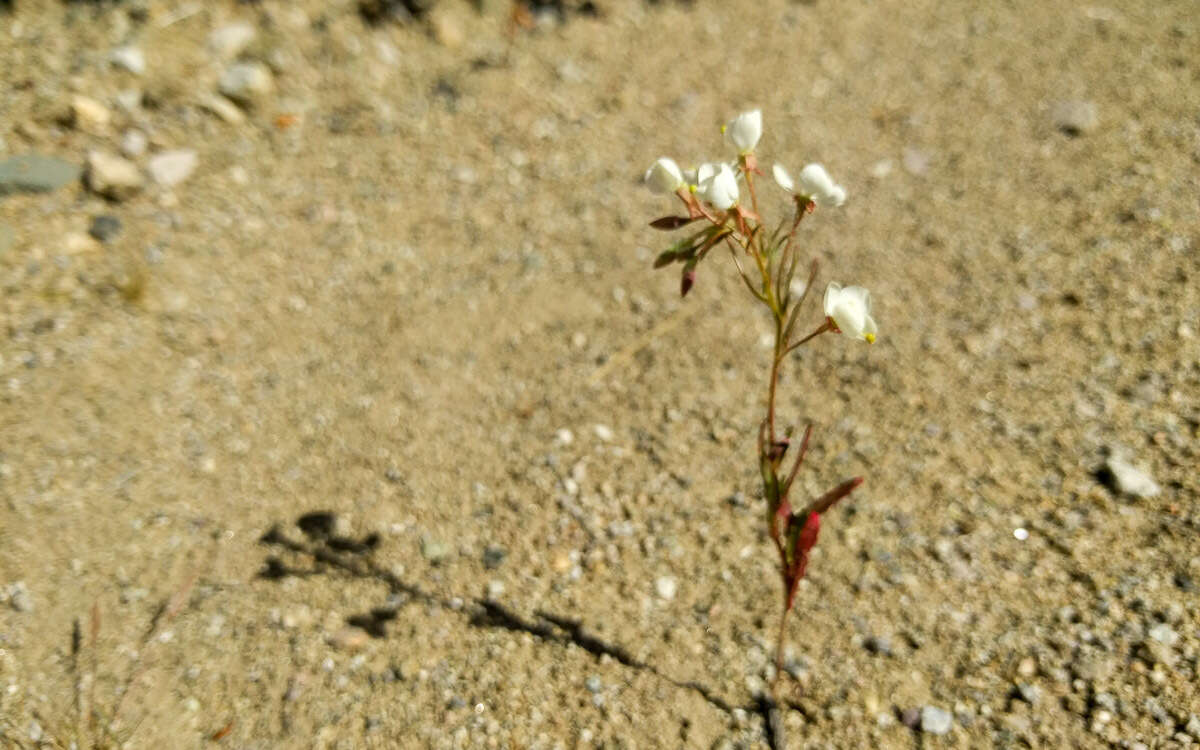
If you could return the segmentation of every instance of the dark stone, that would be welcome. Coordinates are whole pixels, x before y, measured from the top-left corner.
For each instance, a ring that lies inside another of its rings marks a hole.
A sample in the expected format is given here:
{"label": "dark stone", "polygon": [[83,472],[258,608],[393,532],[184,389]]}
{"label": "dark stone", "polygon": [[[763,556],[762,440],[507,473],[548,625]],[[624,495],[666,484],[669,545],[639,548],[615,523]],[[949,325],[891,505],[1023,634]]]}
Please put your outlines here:
{"label": "dark stone", "polygon": [[493,570],[499,567],[505,561],[507,554],[507,550],[502,547],[491,545],[485,548],[482,557],[482,561],[486,569]]}
{"label": "dark stone", "polygon": [[108,214],[103,214],[93,218],[89,230],[89,234],[96,239],[102,242],[107,242],[116,237],[122,229],[122,225],[119,219],[115,216]]}

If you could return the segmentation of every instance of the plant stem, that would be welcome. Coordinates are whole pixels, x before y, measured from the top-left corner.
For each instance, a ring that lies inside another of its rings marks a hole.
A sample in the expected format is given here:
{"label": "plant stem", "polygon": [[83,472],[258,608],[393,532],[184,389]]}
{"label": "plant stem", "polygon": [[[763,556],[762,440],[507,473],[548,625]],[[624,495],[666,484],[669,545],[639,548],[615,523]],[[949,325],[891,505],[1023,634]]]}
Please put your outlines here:
{"label": "plant stem", "polygon": [[[781,704],[779,692],[779,682],[784,669],[784,653],[786,645],[787,635],[786,625],[792,607],[785,604],[780,620],[776,650],[776,671],[772,681],[771,692],[777,704]],[[788,596],[788,587],[785,581],[785,600]]]}

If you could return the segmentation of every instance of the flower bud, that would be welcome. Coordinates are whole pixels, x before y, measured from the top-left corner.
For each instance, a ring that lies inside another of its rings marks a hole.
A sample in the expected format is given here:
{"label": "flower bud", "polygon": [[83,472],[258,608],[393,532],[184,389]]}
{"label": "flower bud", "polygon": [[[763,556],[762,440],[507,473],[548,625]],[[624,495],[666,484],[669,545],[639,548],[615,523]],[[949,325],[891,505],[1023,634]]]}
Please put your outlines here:
{"label": "flower bud", "polygon": [[655,193],[670,193],[674,192],[684,185],[682,174],[678,166],[671,158],[661,157],[645,172],[644,180],[651,191]]}
{"label": "flower bud", "polygon": [[783,189],[803,199],[812,201],[819,206],[836,207],[844,204],[846,193],[843,187],[834,183],[821,164],[809,164],[801,171],[797,182],[780,164],[774,164],[773,174],[776,181]]}
{"label": "flower bud", "polygon": [[745,154],[753,151],[762,135],[762,117],[761,110],[752,110],[740,114],[728,123],[722,130],[728,143],[737,149],[739,154]]}
{"label": "flower bud", "polygon": [[871,315],[871,305],[870,294],[865,288],[857,286],[844,287],[832,282],[828,286],[824,297],[823,306],[825,315],[834,322],[840,332],[852,337],[874,343],[877,332],[876,324]]}

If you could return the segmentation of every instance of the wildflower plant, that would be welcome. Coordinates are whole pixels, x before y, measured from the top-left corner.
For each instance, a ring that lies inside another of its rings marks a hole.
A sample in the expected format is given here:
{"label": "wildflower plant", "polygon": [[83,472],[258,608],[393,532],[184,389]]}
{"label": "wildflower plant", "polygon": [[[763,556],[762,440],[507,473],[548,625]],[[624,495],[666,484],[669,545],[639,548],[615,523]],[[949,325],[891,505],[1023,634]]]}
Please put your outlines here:
{"label": "wildflower plant", "polygon": [[810,262],[806,282],[795,278],[801,255],[795,239],[802,219],[819,209],[842,206],[847,194],[818,163],[805,166],[795,178],[781,165],[773,165],[773,179],[790,197],[795,213],[768,231],[761,215],[755,178],[762,176],[755,151],[762,134],[762,111],[756,110],[738,115],[722,129],[726,142],[738,152],[733,162],[705,163],[684,171],[669,157],[658,158],[645,173],[645,183],[654,193],[676,195],[685,209],[685,215],[669,215],[650,222],[651,227],[667,231],[687,229],[689,233],[658,256],[654,267],[681,266],[681,294],[686,296],[696,282],[697,269],[715,248],[727,248],[749,294],[769,312],[774,331],[774,343],[767,388],[765,414],[758,431],[758,461],[763,487],[767,533],[778,551],[783,603],[776,654],[776,687],[782,668],[787,622],[826,513],[862,483],[862,477],[852,477],[807,503],[793,500],[793,488],[809,446],[813,427],[808,425],[793,452],[793,429],[778,429],[776,404],[781,368],[792,352],[830,332],[873,344],[878,334],[868,291],[861,287],[829,283],[825,290],[820,318],[814,327],[802,334],[801,314],[816,279],[817,261]]}

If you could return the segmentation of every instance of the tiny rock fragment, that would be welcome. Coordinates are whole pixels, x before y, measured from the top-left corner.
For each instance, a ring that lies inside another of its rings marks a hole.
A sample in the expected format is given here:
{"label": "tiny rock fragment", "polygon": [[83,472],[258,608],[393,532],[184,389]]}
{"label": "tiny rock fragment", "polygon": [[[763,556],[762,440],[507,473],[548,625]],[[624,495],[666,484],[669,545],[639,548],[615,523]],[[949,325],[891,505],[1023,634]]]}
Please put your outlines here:
{"label": "tiny rock fragment", "polygon": [[228,99],[222,96],[209,94],[201,97],[197,103],[200,107],[216,116],[223,121],[232,124],[238,124],[245,121],[245,115],[239,108]]}
{"label": "tiny rock fragment", "polygon": [[140,191],[144,182],[143,177],[135,164],[119,156],[101,151],[95,150],[88,153],[86,163],[86,179],[89,189],[98,194],[113,200],[123,200],[130,197]]}
{"label": "tiny rock fragment", "polygon": [[198,162],[196,151],[189,149],[180,149],[162,152],[152,157],[147,164],[147,168],[153,180],[158,184],[169,187],[179,184],[188,178],[194,171]]}
{"label": "tiny rock fragment", "polygon": [[81,232],[73,232],[66,235],[63,240],[62,247],[62,251],[67,255],[80,255],[95,252],[100,250],[101,246],[95,238]]}
{"label": "tiny rock fragment", "polygon": [[232,60],[244,51],[254,40],[257,34],[255,27],[247,22],[235,22],[216,29],[209,35],[207,42],[208,49],[217,57],[224,60]]}
{"label": "tiny rock fragment", "polygon": [[346,626],[333,633],[329,638],[329,644],[338,650],[351,651],[359,650],[367,643],[370,637],[366,631],[356,626]]}
{"label": "tiny rock fragment", "polygon": [[111,112],[99,101],[83,95],[76,95],[71,98],[70,109],[70,122],[73,127],[79,130],[94,134],[103,134],[107,131],[111,121]]}
{"label": "tiny rock fragment", "polygon": [[656,592],[660,598],[669,601],[675,598],[677,591],[677,581],[672,577],[668,576],[664,576],[658,578],[655,582],[655,586]]}
{"label": "tiny rock fragment", "polygon": [[238,63],[227,68],[220,78],[218,84],[218,89],[221,94],[243,107],[251,108],[261,103],[273,89],[273,78],[269,68],[259,63]]}
{"label": "tiny rock fragment", "polygon": [[929,734],[942,735],[946,734],[952,729],[953,717],[950,712],[932,705],[922,707],[920,715],[920,726],[922,731]]}
{"label": "tiny rock fragment", "polygon": [[1090,101],[1074,100],[1056,102],[1052,108],[1051,115],[1055,127],[1069,136],[1076,137],[1095,131],[1099,124],[1099,119],[1096,104]]}
{"label": "tiny rock fragment", "polygon": [[1115,492],[1139,498],[1147,498],[1159,495],[1160,487],[1150,475],[1117,456],[1112,456],[1106,462],[1100,474],[1103,481]]}
{"label": "tiny rock fragment", "polygon": [[144,54],[140,48],[130,45],[117,48],[110,53],[109,60],[113,66],[139,76],[146,71],[146,62]]}

